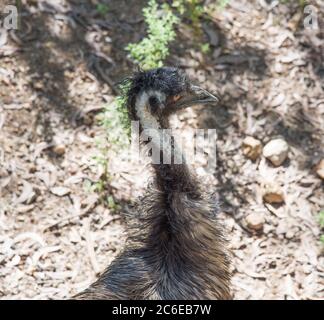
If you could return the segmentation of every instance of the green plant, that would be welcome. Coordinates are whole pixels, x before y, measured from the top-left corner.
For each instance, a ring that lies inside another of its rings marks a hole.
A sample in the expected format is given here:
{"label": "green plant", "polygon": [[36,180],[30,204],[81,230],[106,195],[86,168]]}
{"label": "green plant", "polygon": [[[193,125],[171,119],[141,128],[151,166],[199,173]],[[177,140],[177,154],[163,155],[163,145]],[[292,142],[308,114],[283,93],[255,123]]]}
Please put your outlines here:
{"label": "green plant", "polygon": [[185,14],[188,19],[191,20],[194,29],[200,29],[200,20],[201,16],[205,13],[205,8],[202,0],[182,0],[184,9],[182,14]]}
{"label": "green plant", "polygon": [[96,11],[101,15],[104,16],[108,13],[109,9],[108,5],[103,3],[98,3],[96,7]]}
{"label": "green plant", "polygon": [[172,4],[170,5],[174,8],[182,15],[185,13],[185,2],[188,0],[173,0]]}
{"label": "green plant", "polygon": [[[101,167],[102,174],[99,181],[92,186],[97,192],[102,193],[110,180],[108,159],[112,156],[112,153],[116,153],[126,149],[129,144],[130,139],[130,123],[126,107],[126,99],[129,88],[129,82],[125,81],[120,87],[120,95],[116,97],[113,103],[106,105],[102,113],[98,115],[99,123],[104,130],[104,135],[97,139],[97,145],[100,153],[93,158]],[[175,36],[173,25],[179,20],[172,12],[169,6],[165,4],[159,7],[155,0],[150,0],[148,5],[143,11],[148,31],[147,37],[137,44],[129,44],[126,48],[130,53],[132,60],[140,65],[142,69],[147,69],[161,66],[168,53],[168,48],[169,42],[173,40]],[[110,198],[108,198],[108,205],[112,203]]]}
{"label": "green plant", "polygon": [[[178,18],[174,15],[166,3],[160,7],[155,0],[150,0],[148,6],[142,10],[147,26],[147,37],[137,44],[129,44],[126,48],[134,62],[139,64],[143,69],[147,69],[162,66],[164,60],[169,52],[168,48],[169,44],[175,37],[174,24],[178,22]],[[100,193],[104,192],[111,178],[109,174],[109,159],[115,151],[116,153],[124,149],[129,145],[130,129],[131,128],[126,108],[125,108],[129,83],[125,81],[120,88],[121,93],[116,98],[114,102],[106,106],[103,111],[98,117],[99,123],[105,132],[104,136],[100,137],[97,142],[99,154],[94,157],[98,165],[102,166],[102,174],[99,181],[92,186],[93,189]],[[106,199],[107,206],[111,208],[116,208],[115,202],[109,195]],[[98,11],[102,12],[102,8],[97,8]]]}
{"label": "green plant", "polygon": [[[202,35],[202,31],[201,22],[202,18],[208,19],[211,13],[216,10],[223,10],[229,2],[229,0],[219,0],[212,2],[208,5],[205,5],[203,0],[173,0],[172,7],[176,9],[179,13],[182,16],[189,20],[195,35],[199,39]],[[198,41],[198,46],[201,50],[205,54],[209,52],[209,45],[201,43],[200,46]]]}
{"label": "green plant", "polygon": [[200,45],[200,48],[203,53],[206,54],[210,52],[210,47],[209,43],[204,43]]}
{"label": "green plant", "polygon": [[129,44],[125,49],[129,52],[132,59],[135,63],[139,64],[141,68],[148,69],[162,66],[164,60],[167,56],[169,52],[169,44],[175,37],[174,25],[179,22],[178,17],[174,15],[168,4],[164,4],[159,7],[155,0],[150,0],[148,5],[149,6],[143,9],[143,13],[147,27],[147,36],[138,43]]}
{"label": "green plant", "polygon": [[117,211],[121,209],[120,205],[117,204],[113,196],[108,196],[107,199],[108,208],[113,211]]}
{"label": "green plant", "polygon": [[[156,0],[149,0],[148,6],[143,9],[144,20],[147,26],[147,36],[138,43],[131,43],[125,48],[129,53],[131,59],[143,69],[147,69],[161,67],[165,59],[169,53],[169,48],[170,42],[174,40],[176,35],[175,26],[180,22],[180,18],[175,14],[174,9],[182,16],[186,15],[192,22],[194,28],[200,28],[200,17],[204,12],[203,1],[199,0],[173,0],[171,6],[165,3],[161,5],[157,4]],[[130,123],[125,106],[129,83],[125,82],[120,88],[121,94],[117,96],[114,102],[106,106],[101,114],[98,116],[100,124],[105,131],[103,136],[98,139],[97,143],[99,151],[98,155],[94,157],[98,165],[102,167],[102,175],[99,181],[93,184],[90,188],[100,193],[104,192],[110,180],[108,160],[112,153],[117,153],[124,149],[129,145],[130,130]],[[107,12],[108,8],[104,5],[98,5],[97,11],[103,14]],[[209,52],[210,48],[208,43],[201,44],[201,50],[205,53]],[[106,201],[109,207],[113,206],[111,198],[105,197]]]}
{"label": "green plant", "polygon": [[213,2],[207,6],[206,5],[205,11],[207,15],[208,15],[215,11],[220,11],[224,10],[227,5],[229,4],[230,0],[218,0],[215,2]]}
{"label": "green plant", "polygon": [[219,9],[223,9],[228,5],[229,1],[230,0],[218,0],[217,3],[217,5]]}
{"label": "green plant", "polygon": [[200,36],[201,32],[200,20],[202,16],[206,11],[206,9],[203,4],[203,0],[173,0],[172,4],[171,6],[177,10],[180,15],[186,18],[191,21],[191,25],[194,32],[196,36]]}
{"label": "green plant", "polygon": [[93,157],[100,166],[101,164],[103,173],[101,178],[107,182],[110,180],[108,169],[108,158],[111,153],[117,153],[121,150],[126,148],[129,144],[131,126],[127,111],[126,105],[127,93],[129,89],[129,83],[125,82],[120,87],[120,95],[116,97],[113,102],[105,106],[104,110],[97,117],[99,124],[104,130],[104,134],[97,139],[97,146],[99,150],[99,154]]}
{"label": "green plant", "polygon": [[103,112],[99,116],[99,120],[101,125],[106,131],[108,138],[110,144],[111,144],[110,148],[113,148],[113,151],[118,151],[118,149],[127,146],[129,142],[130,132],[131,126],[127,111],[126,104],[127,95],[129,88],[129,83],[125,81],[120,87],[120,95],[116,97],[115,101],[109,104],[105,107]]}

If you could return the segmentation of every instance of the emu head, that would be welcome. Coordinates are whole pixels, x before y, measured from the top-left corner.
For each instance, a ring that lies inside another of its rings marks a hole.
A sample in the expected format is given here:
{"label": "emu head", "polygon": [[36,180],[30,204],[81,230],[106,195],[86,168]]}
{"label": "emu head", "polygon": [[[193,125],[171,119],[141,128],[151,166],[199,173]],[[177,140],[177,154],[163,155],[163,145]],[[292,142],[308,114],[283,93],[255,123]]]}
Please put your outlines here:
{"label": "emu head", "polygon": [[205,90],[191,83],[187,76],[177,68],[169,67],[164,67],[136,73],[131,80],[131,86],[128,95],[128,107],[131,120],[138,120],[143,128],[166,128],[168,125],[168,117],[179,110],[194,105],[214,103],[220,100]]}

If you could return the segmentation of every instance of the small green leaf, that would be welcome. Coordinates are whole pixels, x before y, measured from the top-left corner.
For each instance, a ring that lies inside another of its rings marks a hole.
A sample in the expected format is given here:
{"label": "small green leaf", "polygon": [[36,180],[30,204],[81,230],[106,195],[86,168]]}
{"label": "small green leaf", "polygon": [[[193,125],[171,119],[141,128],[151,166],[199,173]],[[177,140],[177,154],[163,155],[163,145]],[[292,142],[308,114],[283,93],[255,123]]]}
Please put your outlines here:
{"label": "small green leaf", "polygon": [[101,15],[104,16],[108,13],[109,9],[107,4],[102,3],[98,3],[96,7],[97,12]]}

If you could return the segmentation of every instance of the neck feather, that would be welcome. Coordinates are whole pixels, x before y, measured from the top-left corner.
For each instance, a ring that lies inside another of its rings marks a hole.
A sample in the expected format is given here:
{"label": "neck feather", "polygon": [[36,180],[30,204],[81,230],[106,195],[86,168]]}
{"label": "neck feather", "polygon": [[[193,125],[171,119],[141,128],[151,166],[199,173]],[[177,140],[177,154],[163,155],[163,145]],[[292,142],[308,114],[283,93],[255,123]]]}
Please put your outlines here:
{"label": "neck feather", "polygon": [[[149,293],[154,292],[155,299],[181,299],[190,297],[194,299],[200,298],[209,299],[230,299],[229,284],[229,264],[225,240],[223,236],[222,227],[216,219],[217,207],[217,201],[211,196],[200,191],[199,185],[185,163],[177,164],[172,160],[170,164],[152,164],[156,175],[154,185],[149,187],[137,210],[138,216],[134,223],[132,236],[129,240],[129,246],[141,252],[147,259],[154,290],[150,289]],[[137,102],[137,113],[142,129],[157,129],[151,140],[159,149],[164,138],[161,130],[164,126],[147,112],[146,105],[147,99],[142,96]],[[163,159],[163,151],[170,152],[174,155],[178,150],[175,142],[170,145],[168,150],[164,145],[159,158]]]}
{"label": "neck feather", "polygon": [[[169,123],[168,119],[160,120],[153,116],[148,109],[148,100],[151,94],[150,92],[145,92],[136,99],[136,113],[141,125],[142,133],[145,132],[145,137],[150,136],[150,146],[152,149],[152,159],[151,163],[156,174],[156,180],[158,189],[164,192],[172,193],[173,192],[183,192],[195,194],[197,197],[197,184],[194,178],[190,173],[183,151],[174,138],[170,129],[168,129]],[[144,144],[148,141],[140,141]]]}

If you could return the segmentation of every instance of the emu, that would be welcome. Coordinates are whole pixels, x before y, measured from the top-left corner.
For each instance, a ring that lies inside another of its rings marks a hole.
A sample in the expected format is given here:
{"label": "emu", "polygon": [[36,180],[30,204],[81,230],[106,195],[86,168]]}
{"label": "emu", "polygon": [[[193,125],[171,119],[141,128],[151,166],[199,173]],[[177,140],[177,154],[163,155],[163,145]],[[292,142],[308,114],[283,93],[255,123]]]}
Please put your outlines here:
{"label": "emu", "polygon": [[[124,250],[111,264],[95,283],[84,291],[76,295],[74,299],[227,299],[231,299],[230,284],[229,255],[223,229],[217,218],[218,207],[216,198],[204,190],[186,164],[185,159],[183,164],[168,163],[152,164],[154,173],[154,183],[148,187],[144,196],[139,200],[129,221],[128,236]],[[130,79],[131,85],[128,95],[127,107],[130,120],[139,121],[140,130],[169,128],[169,115],[185,107],[218,102],[218,98],[199,87],[192,84],[185,74],[176,68],[165,67],[143,72],[138,72]],[[164,152],[171,152],[174,157],[177,151],[176,143],[172,143],[168,150],[161,150],[161,159]],[[160,137],[152,137],[151,142],[159,147]]]}

